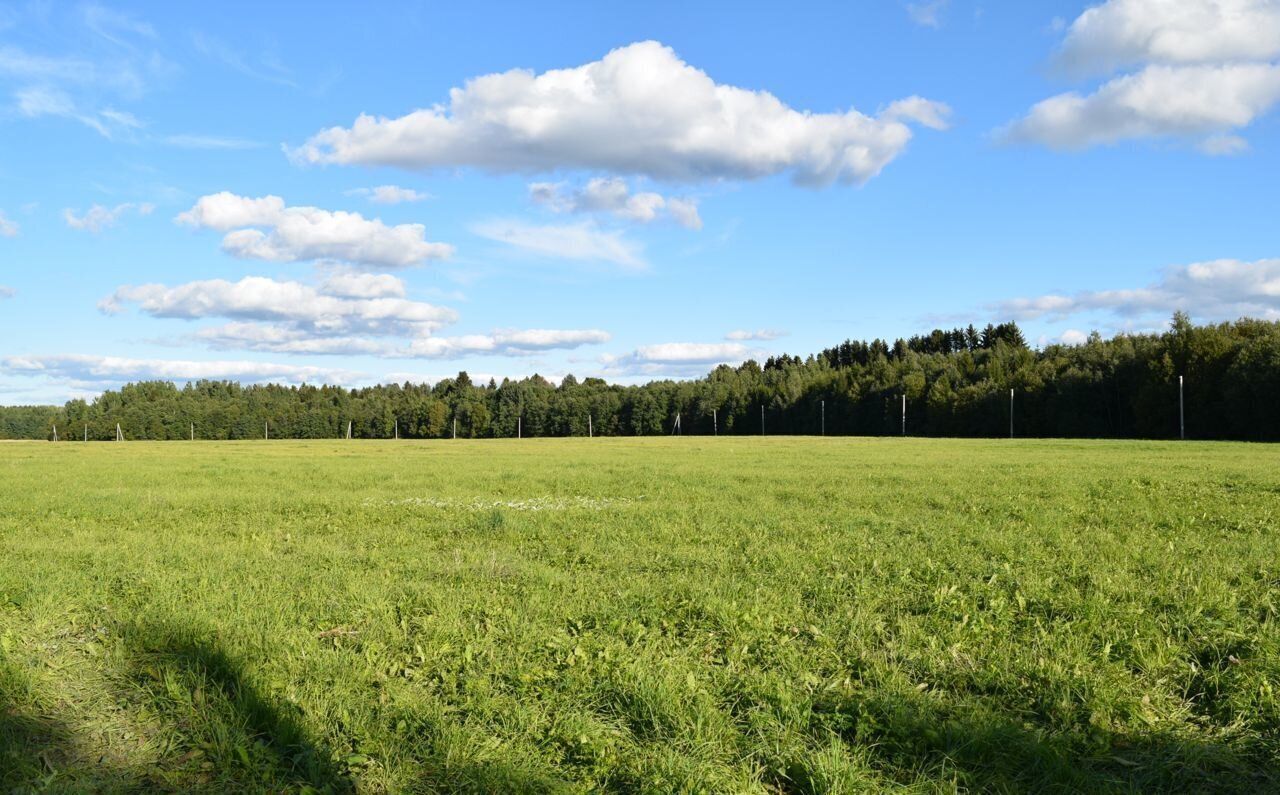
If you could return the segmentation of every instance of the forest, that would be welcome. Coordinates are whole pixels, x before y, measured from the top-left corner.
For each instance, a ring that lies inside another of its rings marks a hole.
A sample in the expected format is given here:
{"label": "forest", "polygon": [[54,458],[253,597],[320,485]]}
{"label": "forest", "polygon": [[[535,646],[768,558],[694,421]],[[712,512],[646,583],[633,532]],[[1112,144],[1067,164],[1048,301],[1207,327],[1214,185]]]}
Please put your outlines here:
{"label": "forest", "polygon": [[[661,380],[638,386],[611,385],[600,379],[566,377],[558,386],[541,377],[474,384],[465,372],[431,385],[406,383],[351,389],[334,386],[243,385],[224,381],[196,381],[180,387],[167,381],[139,382],[105,392],[93,401],[73,400],[60,407],[0,407],[0,439],[52,439],[55,424],[63,441],[115,439],[117,423],[127,440],[302,438],[360,438],[475,438],[661,434],[870,435],[1175,438],[1213,439],[1280,441],[1280,322],[1245,319],[1213,325],[1196,325],[1180,312],[1160,334],[1120,334],[1106,340],[1095,332],[1082,344],[1031,348],[1015,323],[942,330],[893,342],[849,340],[807,357],[786,355],[715,368],[704,378],[684,381]],[[1180,378],[1184,418],[1180,418]]]}

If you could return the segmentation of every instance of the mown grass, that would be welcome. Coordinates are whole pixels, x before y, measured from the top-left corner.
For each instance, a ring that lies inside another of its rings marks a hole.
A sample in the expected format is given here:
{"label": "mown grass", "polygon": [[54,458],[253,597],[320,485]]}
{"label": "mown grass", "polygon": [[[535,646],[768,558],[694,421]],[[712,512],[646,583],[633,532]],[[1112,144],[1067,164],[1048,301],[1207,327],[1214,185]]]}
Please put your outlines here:
{"label": "mown grass", "polygon": [[1031,792],[1280,791],[1280,449],[1236,444],[879,439],[677,439],[640,440],[32,444],[0,446],[0,790],[230,792]]}

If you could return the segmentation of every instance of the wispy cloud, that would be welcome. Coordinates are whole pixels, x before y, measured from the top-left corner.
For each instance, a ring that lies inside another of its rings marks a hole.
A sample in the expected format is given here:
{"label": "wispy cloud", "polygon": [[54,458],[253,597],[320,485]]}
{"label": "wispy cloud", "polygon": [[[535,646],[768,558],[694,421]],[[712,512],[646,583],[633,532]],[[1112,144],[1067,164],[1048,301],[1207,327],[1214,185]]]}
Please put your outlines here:
{"label": "wispy cloud", "polygon": [[297,88],[298,84],[290,71],[273,55],[268,54],[253,58],[245,53],[230,46],[217,37],[198,32],[192,35],[193,45],[198,52],[227,66],[243,75],[254,79],[292,88]]}
{"label": "wispy cloud", "polygon": [[154,205],[147,203],[122,203],[109,208],[95,203],[88,211],[79,216],[70,208],[63,210],[63,218],[68,227],[92,233],[97,233],[115,224],[120,217],[129,211],[135,211],[140,215],[149,215],[154,209]]}
{"label": "wispy cloud", "polygon": [[505,244],[539,257],[619,265],[625,268],[639,270],[648,268],[638,245],[625,238],[621,232],[603,230],[590,221],[573,224],[555,225],[539,225],[516,220],[491,220],[474,225],[471,230],[479,236]]}

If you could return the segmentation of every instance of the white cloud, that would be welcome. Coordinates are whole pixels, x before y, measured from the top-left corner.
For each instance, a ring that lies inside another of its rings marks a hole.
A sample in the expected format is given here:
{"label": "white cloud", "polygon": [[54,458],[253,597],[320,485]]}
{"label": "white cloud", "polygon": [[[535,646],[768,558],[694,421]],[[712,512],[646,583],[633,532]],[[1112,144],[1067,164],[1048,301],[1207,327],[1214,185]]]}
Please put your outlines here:
{"label": "white cloud", "polygon": [[206,56],[222,63],[247,77],[292,88],[298,88],[290,70],[269,54],[256,58],[250,56],[231,47],[216,37],[197,32],[192,37],[192,42],[196,50]]}
{"label": "white cloud", "polygon": [[82,215],[78,216],[70,209],[64,209],[63,218],[69,228],[97,233],[108,227],[113,226],[122,215],[131,211],[135,211],[140,215],[149,215],[154,209],[154,205],[147,203],[122,203],[110,208],[101,205],[95,204]]}
{"label": "white cloud", "polygon": [[474,225],[471,230],[479,236],[507,244],[539,256],[583,261],[612,263],[629,269],[642,269],[648,267],[637,245],[624,238],[620,232],[603,230],[590,222],[562,225],[536,225],[514,220],[493,220]]}
{"label": "white cloud", "polygon": [[762,328],[754,330],[737,330],[731,331],[725,335],[725,340],[736,341],[767,341],[777,339],[787,335],[788,332]]}
{"label": "white cloud", "polygon": [[1088,333],[1075,329],[1069,329],[1060,334],[1059,342],[1064,345],[1073,346],[1083,345],[1088,341]]}
{"label": "white cloud", "polygon": [[1150,66],[1136,74],[1115,78],[1090,95],[1068,92],[1037,103],[1028,114],[1004,131],[1010,141],[1040,143],[1055,149],[1079,149],[1129,139],[1170,136],[1195,137],[1223,132],[1248,125],[1280,100],[1280,66],[1268,64],[1237,64],[1217,66]]}
{"label": "white cloud", "polygon": [[397,204],[411,202],[419,202],[432,198],[431,194],[420,192],[414,189],[391,185],[384,185],[371,188],[358,188],[346,191],[346,195],[355,195],[367,197],[370,202],[381,204]]}
{"label": "white cloud", "polygon": [[[235,282],[220,280],[195,281],[173,287],[160,284],[121,287],[98,303],[99,308],[106,313],[119,313],[127,305],[137,305],[140,311],[153,317],[191,319],[220,317],[236,320],[268,321],[284,324],[286,329],[311,335],[336,337],[360,334],[421,337],[458,320],[453,309],[397,297],[357,298],[328,294],[323,290],[297,282],[250,276]],[[350,284],[339,284],[338,289],[349,289]]]}
{"label": "white cloud", "polygon": [[0,286],[0,299],[6,299],[11,298],[17,293],[13,288],[1,285]]}
{"label": "white cloud", "polygon": [[1223,259],[1170,268],[1158,282],[1141,288],[1079,292],[1071,295],[1053,294],[1032,298],[1021,298],[999,303],[991,308],[1000,315],[1018,320],[1059,319],[1086,313],[1101,312],[1129,318],[1148,316],[1168,316],[1178,309],[1207,320],[1228,320],[1246,316],[1280,321],[1280,259],[1267,259],[1248,262],[1230,259]]}
{"label": "white cloud", "polygon": [[689,229],[700,229],[702,225],[695,200],[682,198],[668,198],[654,192],[632,193],[623,178],[593,178],[582,188],[567,190],[563,183],[534,182],[529,185],[529,194],[534,201],[556,212],[609,213],[617,217],[641,223],[648,223],[664,216]]}
{"label": "white cloud", "polygon": [[1062,65],[1077,74],[1106,74],[1120,68],[1140,64],[1212,64],[1239,61],[1262,61],[1280,55],[1280,4],[1272,0],[1109,0],[1083,12],[1071,25],[1057,57]]}
{"label": "white cloud", "polygon": [[179,148],[190,149],[235,150],[257,148],[263,145],[259,142],[241,138],[195,134],[180,134],[167,136],[159,139],[161,143]]}
{"label": "white cloud", "polygon": [[999,133],[1006,141],[1039,143],[1059,150],[1075,150],[1132,139],[1171,138],[1199,140],[1198,149],[1210,155],[1234,154],[1247,150],[1247,141],[1231,132],[1247,126],[1280,102],[1280,65],[1271,60],[1280,54],[1280,3],[1275,0],[1110,0],[1083,12],[1070,26],[1056,59],[1068,72],[1079,75],[1108,75],[1123,67],[1135,70],[1111,78],[1090,93],[1065,92],[1043,100]]}
{"label": "white cloud", "polygon": [[331,296],[366,299],[393,297],[404,297],[407,290],[402,279],[390,274],[374,274],[344,271],[337,271],[327,277],[321,286],[320,291]]}
{"label": "white cloud", "polygon": [[446,258],[454,252],[451,245],[425,241],[425,226],[418,224],[385,225],[380,219],[366,219],[358,213],[326,210],[310,206],[287,207],[280,196],[243,197],[225,191],[201,197],[189,211],[179,214],[175,220],[179,223],[225,232],[221,248],[232,256],[282,262],[305,260],[329,260],[367,267],[402,268],[417,266],[429,260]]}
{"label": "white cloud", "polygon": [[1227,156],[1240,154],[1249,150],[1249,143],[1241,137],[1227,134],[1211,135],[1199,144],[1199,148],[1203,153],[1213,156]]}
{"label": "white cloud", "polygon": [[531,329],[515,331],[503,331],[488,335],[466,335],[451,337],[434,337],[416,340],[411,345],[402,355],[421,358],[452,358],[470,355],[495,355],[516,356],[556,349],[574,349],[584,345],[603,344],[612,338],[607,332],[599,330],[575,330]]}
{"label": "white cloud", "polygon": [[66,92],[46,87],[30,87],[19,90],[15,95],[17,111],[22,117],[35,118],[47,116],[66,118],[80,122],[110,140],[131,138],[134,131],[142,127],[142,123],[130,113],[107,107],[94,111],[84,110]]}
{"label": "white cloud", "polygon": [[[450,101],[394,119],[361,115],[350,128],[336,127],[320,132],[289,154],[299,162],[398,166],[421,169],[468,166],[499,172],[545,172],[567,169],[599,170],[677,180],[748,179],[789,172],[800,184],[865,183],[902,152],[913,132],[901,119],[920,116],[869,116],[859,112],[813,113],[792,109],[771,94],[720,84],[658,42],[644,41],[613,50],[598,62],[536,74],[525,69],[477,77],[450,92]],[[945,117],[947,106],[929,101],[932,118]]]}
{"label": "white cloud", "polygon": [[916,24],[937,29],[941,26],[940,14],[947,4],[948,0],[932,0],[932,2],[924,3],[908,3],[907,8],[908,13]]}
{"label": "white cloud", "polygon": [[5,370],[11,373],[26,376],[42,376],[78,384],[115,385],[142,380],[167,380],[182,382],[203,379],[232,380],[257,383],[270,382],[308,382],[341,383],[359,379],[362,374],[346,370],[251,361],[150,360],[90,355],[69,354],[38,356],[8,356],[0,360]]}
{"label": "white cloud", "polygon": [[0,237],[13,237],[17,235],[19,231],[19,225],[7,217],[4,211],[0,209]]}
{"label": "white cloud", "polygon": [[639,375],[676,378],[701,376],[714,367],[723,364],[737,365],[750,358],[762,358],[767,353],[733,342],[716,343],[675,342],[641,346],[629,353],[621,355],[605,355],[600,357],[603,373],[608,376],[630,376]]}

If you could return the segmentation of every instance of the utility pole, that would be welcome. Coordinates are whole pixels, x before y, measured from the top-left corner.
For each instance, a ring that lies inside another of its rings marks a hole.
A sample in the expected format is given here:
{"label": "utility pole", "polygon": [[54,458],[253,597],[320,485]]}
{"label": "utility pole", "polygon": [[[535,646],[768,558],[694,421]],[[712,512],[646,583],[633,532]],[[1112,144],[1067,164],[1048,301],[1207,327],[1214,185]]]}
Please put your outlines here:
{"label": "utility pole", "polygon": [[1185,423],[1184,400],[1184,393],[1183,388],[1184,378],[1181,374],[1179,377],[1179,408],[1180,430],[1180,439],[1185,441]]}

